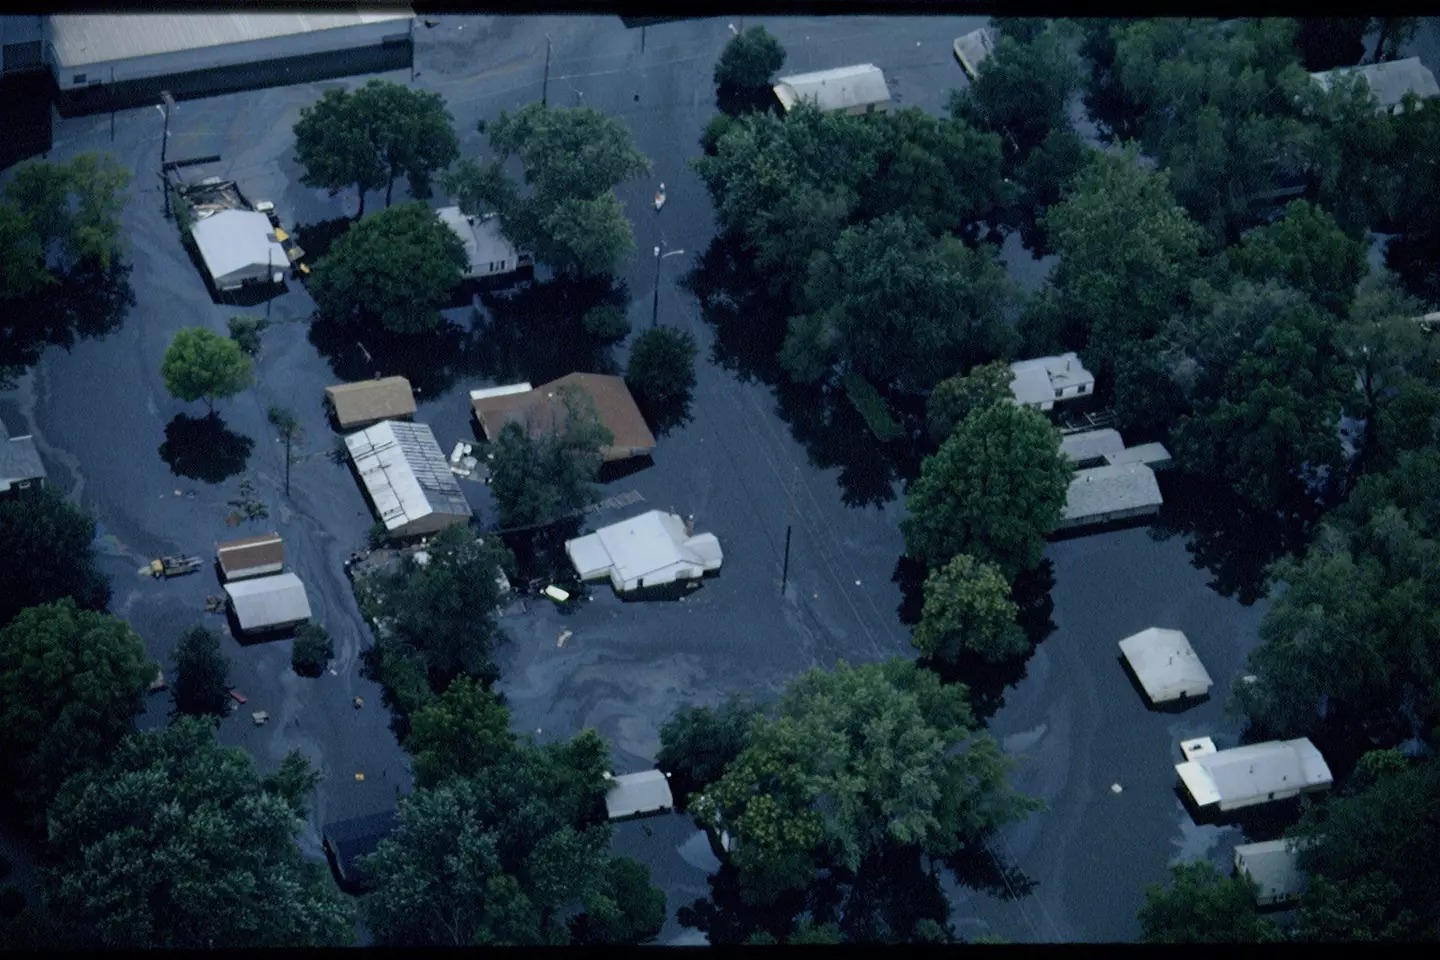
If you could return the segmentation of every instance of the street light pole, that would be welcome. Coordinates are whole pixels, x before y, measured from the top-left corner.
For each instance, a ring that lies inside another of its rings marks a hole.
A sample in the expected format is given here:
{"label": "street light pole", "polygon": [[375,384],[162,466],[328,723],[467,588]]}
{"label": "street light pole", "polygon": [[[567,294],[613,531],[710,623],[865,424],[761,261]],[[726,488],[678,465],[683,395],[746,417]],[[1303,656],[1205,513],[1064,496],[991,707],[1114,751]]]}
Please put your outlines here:
{"label": "street light pole", "polygon": [[162,91],[161,95],[164,105],[156,107],[161,110],[164,120],[164,124],[162,136],[161,173],[165,198],[165,212],[168,219],[171,215],[170,185],[166,171],[166,162],[168,147],[168,130],[170,114],[170,110],[174,102],[171,94],[167,91]]}
{"label": "street light pole", "polygon": [[273,247],[267,244],[267,284],[272,288],[270,294],[266,300],[266,312],[267,322],[271,314],[271,306],[274,294]]}
{"label": "street light pole", "polygon": [[550,36],[546,34],[546,57],[544,71],[544,77],[542,89],[542,106],[548,106],[548,77],[550,65],[551,51],[552,40]]}
{"label": "street light pole", "polygon": [[660,261],[661,247],[658,245],[654,247],[655,263],[654,298],[652,312],[652,329],[656,327],[658,323],[658,300],[659,278]]}

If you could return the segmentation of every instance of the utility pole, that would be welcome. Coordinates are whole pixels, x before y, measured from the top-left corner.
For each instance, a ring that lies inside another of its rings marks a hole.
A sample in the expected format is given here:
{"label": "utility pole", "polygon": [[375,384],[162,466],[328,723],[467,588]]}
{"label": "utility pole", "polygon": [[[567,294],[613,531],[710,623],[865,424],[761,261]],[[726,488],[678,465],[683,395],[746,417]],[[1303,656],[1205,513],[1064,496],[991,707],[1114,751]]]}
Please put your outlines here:
{"label": "utility pole", "polygon": [[782,597],[785,592],[788,581],[788,567],[790,552],[792,526],[787,524],[786,538],[782,571],[782,580],[781,589]]}
{"label": "utility pole", "polygon": [[658,323],[658,300],[659,278],[661,247],[658,245],[654,247],[655,263],[654,296],[652,312],[652,329],[656,327]]}
{"label": "utility pole", "polygon": [[[273,247],[267,243],[267,284],[272,287],[271,293],[266,300],[266,316],[268,321],[271,314],[271,306],[274,294]],[[288,492],[288,479],[287,481],[287,494]],[[288,470],[288,460],[287,462],[287,472]]]}
{"label": "utility pole", "polygon": [[546,34],[546,57],[544,71],[544,77],[542,89],[542,106],[548,106],[548,77],[550,65],[551,51],[552,40],[550,36]]}
{"label": "utility pole", "polygon": [[164,125],[162,137],[161,172],[165,197],[165,212],[167,219],[171,216],[171,193],[169,181],[166,175],[166,161],[168,146],[168,130],[170,115],[170,109],[174,103],[172,96],[168,91],[161,91],[161,97],[165,106],[160,107],[164,120]]}

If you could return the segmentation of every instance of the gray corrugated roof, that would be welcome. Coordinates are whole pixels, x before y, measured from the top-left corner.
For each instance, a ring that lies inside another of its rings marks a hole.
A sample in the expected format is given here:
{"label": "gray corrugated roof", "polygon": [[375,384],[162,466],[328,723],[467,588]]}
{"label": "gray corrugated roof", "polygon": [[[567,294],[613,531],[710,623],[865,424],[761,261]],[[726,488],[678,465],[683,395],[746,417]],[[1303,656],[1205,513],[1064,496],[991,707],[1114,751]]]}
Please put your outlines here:
{"label": "gray corrugated roof", "polygon": [[426,424],[387,420],[347,437],[346,443],[357,470],[381,519],[393,531],[433,513],[470,518],[473,513],[430,427]]}
{"label": "gray corrugated roof", "polygon": [[1129,463],[1077,471],[1069,487],[1064,514],[1064,520],[1075,520],[1148,506],[1158,507],[1164,502],[1153,471],[1142,464]]}
{"label": "gray corrugated roof", "polygon": [[409,8],[393,6],[339,13],[295,13],[155,14],[151,13],[56,15],[50,17],[51,40],[59,68],[68,68],[195,49],[206,48],[412,17]]}

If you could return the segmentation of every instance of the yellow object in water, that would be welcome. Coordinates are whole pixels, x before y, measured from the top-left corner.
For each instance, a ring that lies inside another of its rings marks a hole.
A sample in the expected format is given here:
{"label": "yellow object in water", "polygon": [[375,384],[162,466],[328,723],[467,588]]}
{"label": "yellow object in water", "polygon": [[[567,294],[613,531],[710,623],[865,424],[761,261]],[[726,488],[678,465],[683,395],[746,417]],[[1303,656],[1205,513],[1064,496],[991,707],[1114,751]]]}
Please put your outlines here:
{"label": "yellow object in water", "polygon": [[289,237],[288,233],[279,227],[276,227],[273,232],[277,241],[282,242],[286,241]]}

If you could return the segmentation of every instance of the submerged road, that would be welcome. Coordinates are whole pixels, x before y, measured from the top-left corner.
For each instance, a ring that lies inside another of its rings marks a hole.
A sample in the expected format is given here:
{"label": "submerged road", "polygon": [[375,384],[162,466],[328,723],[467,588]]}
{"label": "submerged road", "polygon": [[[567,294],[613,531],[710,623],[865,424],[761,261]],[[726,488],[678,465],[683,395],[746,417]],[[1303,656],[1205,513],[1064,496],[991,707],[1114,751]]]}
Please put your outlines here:
{"label": "submerged road", "polygon": [[[606,495],[638,491],[648,507],[673,508],[721,539],[724,571],[679,602],[626,603],[602,588],[573,615],[543,604],[503,621],[510,638],[498,658],[516,729],[547,741],[593,726],[613,744],[617,773],[652,766],[660,725],[678,706],[717,703],[733,691],[766,698],[809,667],[910,654],[892,573],[902,548],[898,497],[876,507],[846,507],[835,469],[816,469],[777,412],[773,392],[710,361],[711,331],[679,282],[716,232],[709,200],[689,165],[714,106],[711,71],[730,33],[727,18],[664,24],[640,33],[611,18],[444,17],[417,32],[416,87],[445,95],[468,155],[484,154],[476,122],[540,99],[547,34],[551,44],[549,103],[587,105],[624,121],[655,170],[619,190],[635,228],[636,252],[622,270],[636,332],[649,326],[655,245],[686,252],[661,263],[660,321],[690,330],[702,345],[692,421],[662,437],[652,467],[612,483]],[[358,654],[370,640],[341,567],[373,521],[348,469],[328,461],[333,438],[321,415],[322,390],[336,375],[305,334],[314,303],[297,284],[275,302],[254,389],[219,406],[227,429],[254,442],[242,471],[215,484],[175,476],[157,451],[175,415],[204,413],[170,399],[157,374],[161,355],[178,328],[199,324],[223,333],[227,316],[245,311],[212,303],[154,189],[161,122],[149,107],[120,113],[112,143],[109,116],[60,122],[51,159],[109,150],[136,174],[122,224],[130,241],[136,304],[118,333],[47,355],[16,396],[12,411],[37,433],[54,481],[99,518],[116,613],[127,618],[163,662],[216,586],[211,572],[162,584],[136,570],[158,552],[210,553],[216,540],[275,529],[285,537],[291,567],[306,583],[316,617],[337,639],[335,671],[307,681],[289,671],[289,640],[245,646],[225,638],[237,685],[251,701],[221,725],[221,740],[248,748],[267,771],[290,749],[301,749],[324,773],[304,846],[318,856],[318,824],[383,809],[410,786],[406,758],[389,732],[377,687],[360,677]],[[1132,531],[1054,545],[1057,632],[1043,644],[991,727],[1022,760],[1018,786],[1045,798],[1051,808],[997,841],[1038,884],[1019,900],[955,890],[957,928],[967,935],[993,931],[1014,940],[1126,939],[1145,884],[1160,876],[1177,826],[1159,790],[1178,729],[1218,717],[1216,704],[1169,723],[1140,713],[1113,656],[1115,639],[1152,624],[1187,628],[1221,687],[1252,633],[1256,614],[1212,593],[1177,539],[1158,543]],[[170,158],[219,153],[250,199],[272,199],[289,227],[354,213],[354,195],[328,196],[300,185],[290,132],[301,108],[330,87],[355,87],[364,77],[182,102],[171,117]],[[982,17],[759,19],[787,48],[786,72],[870,61],[884,68],[897,104],[941,112],[951,89],[964,81],[949,45]],[[660,942],[690,942],[674,911],[704,893],[712,863],[689,819],[672,816],[618,828],[615,847],[646,862],[668,893],[670,917]],[[432,424],[443,447],[471,436],[466,391],[486,383],[464,377],[442,391],[421,397],[417,420]],[[264,417],[274,402],[291,406],[305,430],[289,498],[282,493],[283,453]],[[248,475],[270,512],[267,520],[227,527],[228,502]],[[143,722],[165,723],[168,699],[156,696]],[[793,528],[788,584],[780,590],[786,526]],[[639,506],[594,515],[592,526],[639,512]],[[662,180],[669,200],[657,215],[650,200]],[[249,711],[269,711],[269,725],[254,727]],[[1107,791],[1116,778],[1128,786],[1118,798]]]}

